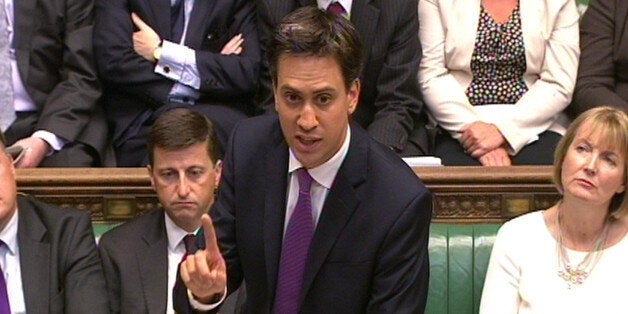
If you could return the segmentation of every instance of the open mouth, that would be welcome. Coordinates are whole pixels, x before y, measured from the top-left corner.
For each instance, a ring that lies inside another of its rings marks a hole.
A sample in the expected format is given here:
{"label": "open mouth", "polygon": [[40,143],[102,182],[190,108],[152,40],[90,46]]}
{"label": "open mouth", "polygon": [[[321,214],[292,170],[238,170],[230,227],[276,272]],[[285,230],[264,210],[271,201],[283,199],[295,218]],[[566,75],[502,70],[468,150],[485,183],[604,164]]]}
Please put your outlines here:
{"label": "open mouth", "polygon": [[296,138],[297,142],[300,147],[301,148],[306,150],[313,149],[313,147],[321,140],[317,138],[298,136]]}

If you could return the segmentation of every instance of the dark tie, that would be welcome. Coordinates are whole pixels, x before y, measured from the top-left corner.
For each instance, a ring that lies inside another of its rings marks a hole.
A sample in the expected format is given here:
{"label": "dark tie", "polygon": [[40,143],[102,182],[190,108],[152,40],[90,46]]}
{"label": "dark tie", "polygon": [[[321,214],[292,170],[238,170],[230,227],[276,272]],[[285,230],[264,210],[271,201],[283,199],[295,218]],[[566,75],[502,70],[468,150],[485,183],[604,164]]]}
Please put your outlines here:
{"label": "dark tie", "polygon": [[0,0],[0,80],[0,130],[5,131],[12,124],[16,117],[13,100],[12,72],[10,62],[10,45],[7,24],[7,17],[5,11],[5,0]]}
{"label": "dark tie", "polygon": [[173,289],[173,304],[176,312],[185,312],[181,309],[187,308],[188,304],[187,289],[181,278],[180,271],[180,266],[182,262],[186,259],[188,255],[195,253],[197,249],[196,240],[196,236],[192,234],[188,234],[182,240],[185,246],[186,250],[185,254],[184,254],[177,270],[177,277]]}
{"label": "dark tie", "polygon": [[182,262],[188,256],[186,255],[195,254],[197,250],[196,240],[196,236],[193,234],[187,234],[183,239],[183,240],[186,250],[185,254],[183,255]]}
{"label": "dark tie", "polygon": [[327,7],[327,11],[332,14],[336,16],[345,16],[346,12],[342,5],[338,2],[333,2]]}
{"label": "dark tie", "polygon": [[175,43],[179,43],[182,37],[184,29],[185,15],[185,6],[184,4],[185,0],[175,0],[175,3],[171,7],[171,27],[172,41]]}
{"label": "dark tie", "polygon": [[299,182],[299,191],[297,203],[288,224],[284,237],[281,253],[274,309],[274,313],[279,314],[287,314],[298,313],[300,305],[300,296],[302,289],[304,271],[314,230],[310,192],[311,184],[313,180],[305,168],[301,168],[296,171]]}
{"label": "dark tie", "polygon": [[[0,267],[0,314],[11,314],[8,296],[6,283],[4,277],[4,273]],[[4,242],[0,240],[0,248],[1,248],[6,245],[5,244]],[[1,9],[3,10],[5,8],[0,8]]]}

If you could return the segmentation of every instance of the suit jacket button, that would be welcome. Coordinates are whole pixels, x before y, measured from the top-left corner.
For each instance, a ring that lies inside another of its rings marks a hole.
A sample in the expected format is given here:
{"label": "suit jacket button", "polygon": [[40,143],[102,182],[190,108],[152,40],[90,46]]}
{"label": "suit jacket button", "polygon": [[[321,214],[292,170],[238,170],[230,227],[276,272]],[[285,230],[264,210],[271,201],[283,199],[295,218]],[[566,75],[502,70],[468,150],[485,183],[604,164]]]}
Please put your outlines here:
{"label": "suit jacket button", "polygon": [[165,73],[169,73],[170,71],[170,67],[166,66],[163,68],[163,69]]}
{"label": "suit jacket button", "polygon": [[215,34],[213,33],[209,33],[211,34],[208,34],[206,38],[209,40],[213,40],[215,38]]}

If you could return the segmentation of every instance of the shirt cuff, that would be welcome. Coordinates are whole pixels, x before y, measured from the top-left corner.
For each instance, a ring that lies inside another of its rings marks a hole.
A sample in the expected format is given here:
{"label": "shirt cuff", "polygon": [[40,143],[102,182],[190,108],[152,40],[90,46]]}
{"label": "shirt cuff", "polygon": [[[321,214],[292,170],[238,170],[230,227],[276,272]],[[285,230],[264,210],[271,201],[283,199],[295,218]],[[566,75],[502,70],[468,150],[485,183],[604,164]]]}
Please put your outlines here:
{"label": "shirt cuff", "polygon": [[158,61],[154,72],[172,80],[196,89],[200,89],[200,76],[196,64],[196,55],[194,50],[182,45],[177,44],[164,40],[162,44],[160,59]]}
{"label": "shirt cuff", "polygon": [[46,155],[48,156],[55,152],[60,150],[64,147],[67,142],[61,138],[52,133],[48,131],[42,130],[37,130],[39,131],[34,132],[32,136],[33,137],[39,138],[43,140],[51,146],[52,149],[53,150]]}
{"label": "shirt cuff", "polygon": [[192,293],[189,289],[187,291],[190,304],[194,309],[201,311],[209,311],[214,309],[223,303],[226,298],[227,294],[227,288],[225,285],[225,289],[222,297],[218,302],[210,304],[205,304],[200,302],[195,299]]}

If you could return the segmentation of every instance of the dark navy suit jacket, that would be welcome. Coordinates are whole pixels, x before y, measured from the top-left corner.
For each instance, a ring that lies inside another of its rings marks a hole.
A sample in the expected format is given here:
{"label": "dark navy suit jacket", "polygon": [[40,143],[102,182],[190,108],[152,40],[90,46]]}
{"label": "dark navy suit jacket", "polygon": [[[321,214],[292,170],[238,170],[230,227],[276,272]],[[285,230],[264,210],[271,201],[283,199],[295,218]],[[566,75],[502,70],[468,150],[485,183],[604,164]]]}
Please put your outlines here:
{"label": "dark navy suit jacket", "polygon": [[[301,313],[423,313],[428,289],[428,233],[432,210],[431,194],[406,164],[389,149],[371,138],[362,128],[354,124],[351,128],[351,138],[348,153],[339,170],[324,204],[311,245],[301,294],[303,298]],[[247,313],[270,313],[272,309],[282,242],[288,177],[288,148],[281,131],[277,117],[268,115],[246,120],[237,126],[227,149],[218,200],[210,212],[214,223],[220,248],[227,263],[228,285],[230,293],[239,286],[242,279],[246,281],[246,300],[243,310]]]}
{"label": "dark navy suit jacket", "polygon": [[[175,82],[153,72],[156,65],[134,52],[132,35],[135,30],[130,16],[133,11],[163,39],[171,40],[170,15],[170,0],[96,0],[95,9],[94,46],[98,67],[106,87],[103,101],[108,120],[112,127],[114,144],[117,146],[135,135],[135,130],[147,121],[147,115],[164,108],[168,103],[168,95]],[[185,45],[195,50],[196,62],[201,79],[199,104],[219,105],[239,111],[241,115],[250,114],[254,111],[252,96],[257,85],[259,66],[261,59],[258,36],[254,18],[255,11],[254,4],[249,0],[196,0],[188,24]],[[244,39],[243,50],[240,55],[220,55],[221,49],[232,37],[241,33]],[[215,121],[222,121],[233,117],[209,117]],[[218,111],[228,116],[231,111]]]}

